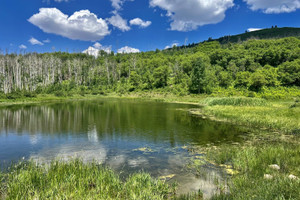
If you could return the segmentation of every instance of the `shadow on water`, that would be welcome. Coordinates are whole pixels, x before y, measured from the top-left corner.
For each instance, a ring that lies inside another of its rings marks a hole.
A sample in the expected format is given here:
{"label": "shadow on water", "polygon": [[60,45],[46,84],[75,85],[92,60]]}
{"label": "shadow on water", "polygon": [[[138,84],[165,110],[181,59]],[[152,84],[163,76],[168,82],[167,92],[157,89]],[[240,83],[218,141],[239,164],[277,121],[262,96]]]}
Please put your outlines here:
{"label": "shadow on water", "polygon": [[115,170],[121,172],[124,177],[130,173],[141,171],[145,171],[156,177],[160,177],[170,182],[177,181],[179,185],[179,193],[184,193],[201,189],[206,197],[210,196],[216,190],[215,179],[222,180],[224,176],[218,169],[206,167],[205,177],[199,177],[186,168],[191,156],[184,146],[193,145],[199,145],[214,144],[226,142],[237,142],[241,141],[240,135],[244,132],[240,128],[228,124],[201,119],[188,114],[187,110],[196,107],[191,105],[160,103],[156,102],[139,102],[127,100],[109,99],[104,100],[52,103],[40,105],[14,106],[0,108],[0,158],[1,164],[19,160],[23,157],[41,162],[48,162],[56,158],[67,160],[76,156],[87,162],[94,160],[109,166]]}

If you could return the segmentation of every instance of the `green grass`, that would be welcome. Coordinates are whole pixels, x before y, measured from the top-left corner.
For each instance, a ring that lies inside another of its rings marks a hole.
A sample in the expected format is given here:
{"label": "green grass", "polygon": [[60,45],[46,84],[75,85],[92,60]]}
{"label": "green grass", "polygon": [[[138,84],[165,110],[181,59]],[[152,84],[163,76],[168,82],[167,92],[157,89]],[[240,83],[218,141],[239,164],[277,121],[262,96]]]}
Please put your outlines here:
{"label": "green grass", "polygon": [[241,106],[265,106],[267,105],[267,101],[265,99],[257,98],[238,97],[224,97],[220,98],[214,97],[210,97],[212,98],[207,98],[201,101],[200,104],[208,105],[209,106],[222,105]]}
{"label": "green grass", "polygon": [[6,99],[0,99],[0,106],[6,106],[20,104],[34,104],[42,102],[48,102],[65,101],[82,100],[86,100],[106,98],[130,99],[134,100],[151,101],[178,103],[193,104],[198,105],[200,99],[205,98],[205,95],[196,95],[178,96],[171,94],[155,92],[140,92],[136,93],[131,93],[125,94],[111,93],[104,95],[97,95],[87,94],[83,96],[79,95],[68,96],[64,97],[58,97],[54,95],[50,94],[40,94],[33,98],[28,98],[10,99],[12,100]]}
{"label": "green grass", "polygon": [[[213,102],[213,104],[208,104],[212,106],[205,106],[197,111],[201,114],[212,116],[219,120],[223,120],[237,124],[252,127],[261,128],[283,132],[285,133],[298,134],[300,133],[300,107],[297,102],[293,101],[268,101],[262,100],[254,99],[252,105],[247,105],[236,103],[236,99],[240,98],[225,98],[227,100],[223,100],[224,98],[215,98],[211,100],[209,99],[203,101]],[[249,101],[247,97],[246,102]],[[196,114],[198,112],[193,112]]]}
{"label": "green grass", "polygon": [[[300,178],[300,149],[299,142],[265,141],[257,141],[243,146],[223,145],[215,149],[212,148],[207,150],[207,158],[218,164],[232,165],[233,169],[238,171],[238,173],[232,176],[229,184],[230,190],[230,194],[222,194],[214,196],[213,199],[242,199],[240,200],[249,199],[273,199],[299,199],[300,195],[300,179],[296,180],[292,180],[287,177],[292,174]],[[268,166],[273,164],[276,164],[280,166],[280,170],[274,170]],[[264,174],[269,174],[273,176],[273,179],[269,180],[264,178]],[[292,139],[296,141],[299,141],[299,138],[295,139]]]}
{"label": "green grass", "polygon": [[0,199],[127,199],[166,199],[175,197],[175,185],[169,185],[160,180],[153,179],[149,174],[143,173],[138,173],[130,175],[125,181],[122,181],[116,173],[109,169],[94,163],[85,164],[79,160],[73,160],[75,161],[67,162],[54,161],[48,166],[46,165],[38,166],[33,162],[22,162],[12,167],[8,172],[0,174],[0,178],[2,177],[0,192]]}

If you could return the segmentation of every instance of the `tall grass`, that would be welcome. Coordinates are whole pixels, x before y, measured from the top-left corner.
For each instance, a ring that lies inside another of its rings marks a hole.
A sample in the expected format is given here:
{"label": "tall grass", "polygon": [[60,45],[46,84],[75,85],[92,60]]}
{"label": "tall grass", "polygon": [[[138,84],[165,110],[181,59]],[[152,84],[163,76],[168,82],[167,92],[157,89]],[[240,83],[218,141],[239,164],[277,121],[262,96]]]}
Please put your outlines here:
{"label": "tall grass", "polygon": [[[300,177],[300,148],[299,144],[284,143],[270,144],[255,143],[255,144],[248,145],[241,147],[240,146],[224,145],[216,149],[210,149],[207,153],[208,158],[219,164],[232,165],[234,169],[239,171],[239,173],[233,176],[229,185],[230,187],[230,194],[225,194],[217,195],[212,199],[273,199],[299,199],[300,195],[300,180],[292,180],[287,177],[291,174]],[[276,164],[280,166],[280,170],[275,170],[268,167],[273,164]],[[269,180],[264,178],[264,174],[269,174],[273,176],[273,178]]]}
{"label": "tall grass", "polygon": [[238,97],[224,97],[220,98],[214,97],[210,97],[212,98],[207,98],[201,101],[200,104],[202,104],[210,106],[221,105],[240,106],[265,106],[267,105],[267,101],[263,99],[257,98]]}
{"label": "tall grass", "polygon": [[[205,106],[200,110],[200,114],[211,115],[218,119],[228,121],[236,124],[248,126],[252,127],[265,128],[270,130],[274,130],[283,132],[287,133],[298,134],[300,133],[300,106],[295,106],[293,101],[272,102],[268,101],[267,105],[263,106],[264,103],[253,103],[252,106],[247,105],[243,105],[236,103],[231,103],[236,105],[227,105],[231,104],[222,102],[219,106],[214,100],[204,100],[208,102],[213,102],[214,106]],[[219,102],[224,100],[217,100],[215,101]],[[227,100],[223,101],[227,102]],[[228,100],[230,102],[232,100]]]}
{"label": "tall grass", "polygon": [[170,185],[166,184],[162,181],[151,178],[149,174],[141,173],[133,174],[123,181],[111,170],[95,163],[85,164],[79,160],[75,160],[67,163],[65,162],[54,161],[48,166],[38,166],[33,162],[26,162],[13,166],[7,173],[0,175],[5,179],[1,182],[0,199],[166,199],[174,196],[175,192],[175,185]]}

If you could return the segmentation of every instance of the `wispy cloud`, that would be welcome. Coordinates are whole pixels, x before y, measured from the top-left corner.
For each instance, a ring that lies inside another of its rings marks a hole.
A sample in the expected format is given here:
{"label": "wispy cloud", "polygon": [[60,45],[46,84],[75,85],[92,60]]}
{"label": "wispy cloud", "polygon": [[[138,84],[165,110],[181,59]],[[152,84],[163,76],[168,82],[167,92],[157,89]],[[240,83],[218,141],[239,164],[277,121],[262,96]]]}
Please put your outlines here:
{"label": "wispy cloud", "polygon": [[35,38],[33,37],[31,37],[28,41],[33,45],[44,45],[44,44]]}
{"label": "wispy cloud", "polygon": [[21,49],[27,49],[27,46],[23,44],[22,44],[18,47]]}

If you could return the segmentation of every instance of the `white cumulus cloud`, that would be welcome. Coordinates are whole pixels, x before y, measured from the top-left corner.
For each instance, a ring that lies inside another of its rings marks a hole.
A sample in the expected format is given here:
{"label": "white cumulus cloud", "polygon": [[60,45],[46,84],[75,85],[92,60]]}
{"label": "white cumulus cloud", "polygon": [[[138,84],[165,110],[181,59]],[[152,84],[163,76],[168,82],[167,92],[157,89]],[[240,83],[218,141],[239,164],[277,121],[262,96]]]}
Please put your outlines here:
{"label": "white cumulus cloud", "polygon": [[23,44],[22,44],[18,47],[21,49],[28,49],[26,48],[28,47]]}
{"label": "white cumulus cloud", "polygon": [[139,18],[136,18],[129,21],[130,25],[135,25],[139,26],[143,28],[145,28],[151,25],[152,22],[150,21],[143,21],[143,20]]}
{"label": "white cumulus cloud", "polygon": [[130,28],[127,23],[127,20],[124,19],[118,14],[115,15],[107,19],[110,24],[124,32],[125,31],[129,31],[130,29]]}
{"label": "white cumulus cloud", "polygon": [[150,0],[150,7],[158,7],[162,9],[167,11],[167,16],[171,18],[170,30],[185,31],[195,30],[200,26],[208,24],[215,24],[221,22],[225,18],[225,14],[226,10],[234,6],[233,0]]}
{"label": "white cumulus cloud", "polygon": [[250,32],[261,30],[263,28],[248,28],[247,31]]}
{"label": "white cumulus cloud", "polygon": [[27,40],[33,45],[44,45],[44,44],[35,38],[31,37],[31,39]]}
{"label": "white cumulus cloud", "polygon": [[249,5],[251,10],[255,11],[257,10],[261,10],[265,13],[269,14],[276,13],[288,13],[296,11],[298,9],[300,9],[300,0],[242,0],[245,2]]}
{"label": "white cumulus cloud", "polygon": [[123,47],[117,50],[117,53],[138,53],[141,51],[138,49],[127,46],[126,46],[124,47]]}
{"label": "white cumulus cloud", "polygon": [[92,13],[88,10],[81,10],[76,12],[70,16],[66,15],[56,8],[40,8],[38,13],[29,18],[28,21],[37,26],[45,32],[48,33],[52,33],[66,37],[70,39],[76,40],[93,41],[99,40],[106,36],[110,34],[110,31],[107,24],[105,20],[97,17],[94,13]]}
{"label": "white cumulus cloud", "polygon": [[111,46],[102,46],[100,43],[96,42],[93,46],[87,47],[89,48],[81,52],[83,53],[87,53],[85,54],[91,55],[97,57],[98,57],[100,51],[102,50],[106,52],[107,53],[111,53]]}
{"label": "white cumulus cloud", "polygon": [[175,46],[176,47],[180,44],[176,42],[174,43],[170,44],[172,45],[168,45],[163,49],[168,49],[174,47]]}

